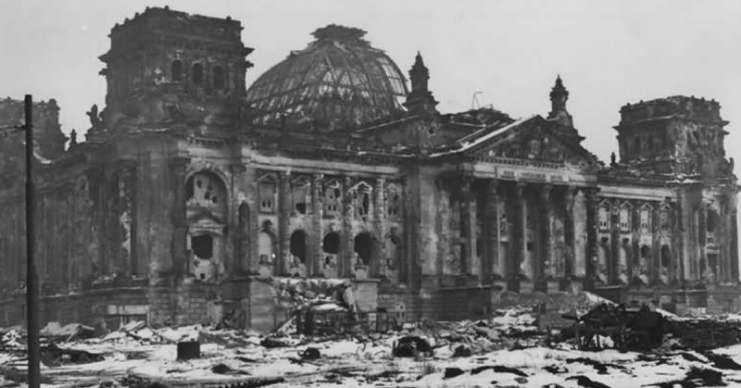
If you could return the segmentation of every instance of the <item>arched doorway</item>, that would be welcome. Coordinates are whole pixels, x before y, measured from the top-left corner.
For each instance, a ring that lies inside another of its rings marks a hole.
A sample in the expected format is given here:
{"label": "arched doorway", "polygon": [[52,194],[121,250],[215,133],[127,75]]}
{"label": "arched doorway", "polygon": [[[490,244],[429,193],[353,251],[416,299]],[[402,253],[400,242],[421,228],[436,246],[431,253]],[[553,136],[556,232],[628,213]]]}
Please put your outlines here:
{"label": "arched doorway", "polygon": [[354,240],[354,250],[356,254],[356,265],[361,265],[370,266],[373,255],[373,238],[368,232],[364,232],[357,235]]}
{"label": "arched doorway", "polygon": [[302,264],[306,264],[306,233],[302,230],[297,230],[290,236],[290,252],[294,258],[298,260],[298,263]]}
{"label": "arched doorway", "polygon": [[325,277],[333,277],[337,276],[338,258],[340,243],[340,238],[339,233],[333,231],[327,234],[322,241],[322,249],[324,253],[324,256],[321,267]]}
{"label": "arched doorway", "polygon": [[258,250],[259,264],[264,265],[273,265],[275,264],[274,260],[276,256],[275,254],[274,243],[275,240],[272,234],[264,230],[260,232],[258,239]]}

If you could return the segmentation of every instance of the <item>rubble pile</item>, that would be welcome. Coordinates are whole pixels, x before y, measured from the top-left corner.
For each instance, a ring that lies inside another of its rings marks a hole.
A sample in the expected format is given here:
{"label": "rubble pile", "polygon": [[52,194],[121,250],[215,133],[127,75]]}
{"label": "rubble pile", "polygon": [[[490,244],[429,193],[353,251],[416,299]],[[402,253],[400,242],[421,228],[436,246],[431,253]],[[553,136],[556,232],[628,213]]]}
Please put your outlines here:
{"label": "rubble pile", "polygon": [[667,331],[684,346],[690,349],[699,350],[705,350],[734,345],[741,343],[741,322],[726,320],[716,320],[708,318],[687,320],[689,319],[668,320]]}
{"label": "rubble pile", "polygon": [[[699,386],[741,383],[741,345],[709,350],[713,347],[739,343],[741,322],[737,319],[666,318],[668,338],[660,348],[622,351],[605,347],[581,351],[575,339],[551,336],[543,323],[552,314],[570,311],[568,306],[547,305],[541,301],[493,311],[488,319],[476,321],[442,322],[409,322],[388,331],[364,330],[309,336],[286,330],[265,334],[250,331],[197,325],[193,326],[153,328],[142,322],[132,322],[111,333],[96,335],[86,326],[49,324],[42,332],[42,371],[44,381],[52,387],[75,386],[103,387],[270,386],[281,388],[292,386],[421,387],[492,386],[532,388],[589,386],[611,388],[641,386]],[[0,378],[15,384],[23,383],[25,363],[25,333],[18,327],[0,331]],[[284,281],[284,291],[299,303],[334,302],[330,297],[333,286],[329,284],[324,293],[304,289],[291,295],[290,287],[307,287],[298,281]],[[177,350],[185,344],[197,345],[199,351],[184,358]],[[599,306],[602,300],[587,296],[582,306]],[[708,344],[701,332],[712,332],[715,339]],[[619,306],[608,305],[607,311],[620,311]],[[583,315],[595,317],[588,309]]]}

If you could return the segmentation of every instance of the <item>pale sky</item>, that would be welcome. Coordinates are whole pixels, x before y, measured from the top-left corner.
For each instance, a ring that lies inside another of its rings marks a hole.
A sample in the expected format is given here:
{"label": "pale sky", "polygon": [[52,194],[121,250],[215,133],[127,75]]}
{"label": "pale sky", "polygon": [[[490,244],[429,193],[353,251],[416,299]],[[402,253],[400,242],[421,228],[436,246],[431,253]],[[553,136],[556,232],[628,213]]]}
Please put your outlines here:
{"label": "pale sky", "polygon": [[607,163],[611,151],[617,151],[616,132],[611,128],[619,123],[619,109],[623,104],[680,94],[719,100],[723,118],[730,121],[725,145],[729,155],[741,162],[741,50],[741,1],[626,0],[541,0],[359,1],[345,0],[279,1],[275,0],[143,1],[0,0],[0,51],[3,55],[0,76],[0,98],[22,99],[24,94],[33,93],[35,100],[55,98],[60,105],[63,130],[67,133],[75,127],[81,135],[90,124],[85,113],[92,104],[104,105],[105,85],[103,77],[98,75],[104,64],[97,59],[110,48],[108,34],[113,25],[144,11],[146,6],[166,6],[181,11],[242,20],[244,45],[256,49],[248,59],[256,64],[247,74],[248,86],[263,72],[286,57],[291,50],[302,49],[312,40],[311,31],[331,23],[361,28],[369,32],[366,37],[376,48],[385,50],[406,75],[418,50],[430,69],[430,86],[443,113],[468,110],[475,92],[481,105],[490,105],[515,117],[547,113],[550,108],[548,94],[558,73],[571,93],[568,107],[581,134],[587,138],[584,145]]}

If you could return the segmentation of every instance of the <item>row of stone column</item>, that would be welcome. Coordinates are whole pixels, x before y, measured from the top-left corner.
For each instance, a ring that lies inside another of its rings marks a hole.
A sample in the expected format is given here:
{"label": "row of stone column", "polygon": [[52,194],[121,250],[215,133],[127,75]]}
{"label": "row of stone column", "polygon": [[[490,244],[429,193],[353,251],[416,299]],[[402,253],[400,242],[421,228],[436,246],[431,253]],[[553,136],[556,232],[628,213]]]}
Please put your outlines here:
{"label": "row of stone column", "polygon": [[[520,290],[521,280],[521,264],[525,261],[527,253],[527,211],[537,211],[537,224],[533,226],[535,234],[532,242],[532,247],[535,254],[531,263],[533,275],[532,281],[534,289],[545,292],[548,288],[548,278],[552,269],[559,265],[562,278],[558,287],[566,288],[565,281],[574,274],[575,244],[574,219],[574,197],[577,191],[577,187],[547,183],[535,183],[519,182],[491,179],[476,187],[484,189],[482,210],[484,218],[482,234],[483,246],[482,262],[478,264],[476,250],[476,216],[474,180],[470,178],[464,178],[459,182],[461,215],[461,238],[466,247],[463,268],[464,273],[478,273],[483,282],[497,274],[504,278],[508,289],[516,292]],[[596,230],[596,188],[579,188],[585,191],[588,208],[593,209],[587,212],[587,243],[583,257],[591,258],[595,256]],[[502,217],[498,204],[502,199],[506,202],[504,209],[507,221],[513,227],[509,231],[508,242],[509,252],[503,255],[500,251],[501,229],[500,221]],[[564,210],[558,214],[563,220],[563,257],[555,257],[556,238],[554,228],[557,208]],[[495,274],[495,270],[502,267],[499,262],[501,256],[506,257],[508,262],[504,263],[505,273]],[[529,208],[528,196],[537,196],[531,202],[537,201],[537,207]],[[588,275],[594,272],[590,270],[589,260],[586,261]],[[589,284],[589,276],[583,280]]]}

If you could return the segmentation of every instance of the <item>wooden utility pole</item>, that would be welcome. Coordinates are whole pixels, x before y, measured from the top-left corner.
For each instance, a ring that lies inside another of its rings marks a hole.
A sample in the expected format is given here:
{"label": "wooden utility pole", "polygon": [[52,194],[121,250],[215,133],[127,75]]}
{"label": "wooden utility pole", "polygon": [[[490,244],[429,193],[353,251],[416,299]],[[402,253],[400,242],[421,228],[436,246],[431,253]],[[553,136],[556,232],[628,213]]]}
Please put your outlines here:
{"label": "wooden utility pole", "polygon": [[34,223],[36,206],[35,194],[35,187],[32,174],[34,162],[33,109],[32,95],[25,95],[25,135],[26,171],[26,238],[27,270],[26,294],[28,366],[28,388],[40,388],[40,352],[39,329],[39,288],[35,258],[35,227]]}

